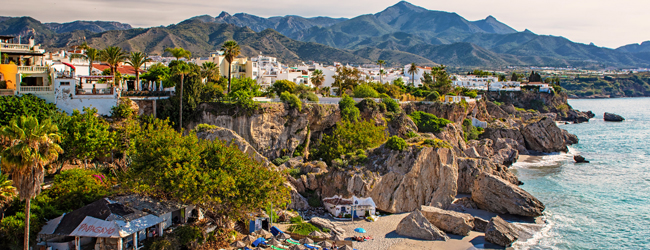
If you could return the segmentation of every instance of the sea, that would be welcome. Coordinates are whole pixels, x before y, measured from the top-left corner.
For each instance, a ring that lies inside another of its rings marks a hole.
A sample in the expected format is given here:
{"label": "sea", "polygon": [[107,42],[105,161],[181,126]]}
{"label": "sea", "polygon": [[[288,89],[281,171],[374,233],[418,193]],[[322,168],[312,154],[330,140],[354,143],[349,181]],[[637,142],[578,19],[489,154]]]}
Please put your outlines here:
{"label": "sea", "polygon": [[[561,125],[559,126],[578,136],[579,143],[570,147],[569,153],[545,155],[540,163],[515,163],[512,169],[523,183],[523,188],[543,202],[546,206],[544,220],[546,225],[542,230],[536,233],[534,238],[515,244],[516,249],[650,249],[650,98],[616,98],[614,99],[591,99],[569,100],[569,104],[575,109],[583,111],[592,110],[597,116],[586,123]],[[622,122],[604,122],[603,117],[604,112],[611,112],[623,116],[626,120]],[[574,163],[573,154],[581,154],[591,163]]]}

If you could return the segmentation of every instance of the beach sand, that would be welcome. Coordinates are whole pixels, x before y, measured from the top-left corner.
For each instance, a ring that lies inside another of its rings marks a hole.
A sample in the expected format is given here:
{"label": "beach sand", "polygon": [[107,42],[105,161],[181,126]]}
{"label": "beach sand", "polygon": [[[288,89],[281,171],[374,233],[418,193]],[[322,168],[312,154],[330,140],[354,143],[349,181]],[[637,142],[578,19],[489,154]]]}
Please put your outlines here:
{"label": "beach sand", "polygon": [[533,163],[537,163],[542,161],[543,160],[543,156],[541,155],[519,155],[517,162]]}

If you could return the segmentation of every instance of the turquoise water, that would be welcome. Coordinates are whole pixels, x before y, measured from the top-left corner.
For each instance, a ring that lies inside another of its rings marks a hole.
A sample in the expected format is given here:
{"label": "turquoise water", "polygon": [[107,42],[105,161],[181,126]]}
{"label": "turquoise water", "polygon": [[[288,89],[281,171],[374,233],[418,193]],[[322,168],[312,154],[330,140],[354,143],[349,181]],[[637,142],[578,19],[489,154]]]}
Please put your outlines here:
{"label": "turquoise water", "polygon": [[[619,99],[569,100],[570,105],[579,110],[592,110],[597,116],[588,123],[560,126],[578,136],[580,140],[579,144],[572,146],[569,153],[579,153],[592,163],[574,164],[570,155],[563,154],[546,156],[543,163],[535,164],[518,164],[513,167],[522,182],[526,183],[522,187],[546,204],[546,219],[549,226],[539,234],[541,238],[532,245],[518,248],[543,249],[650,249],[650,98],[623,98]],[[605,111],[616,113],[625,117],[626,121],[619,123],[603,122],[603,115]]]}

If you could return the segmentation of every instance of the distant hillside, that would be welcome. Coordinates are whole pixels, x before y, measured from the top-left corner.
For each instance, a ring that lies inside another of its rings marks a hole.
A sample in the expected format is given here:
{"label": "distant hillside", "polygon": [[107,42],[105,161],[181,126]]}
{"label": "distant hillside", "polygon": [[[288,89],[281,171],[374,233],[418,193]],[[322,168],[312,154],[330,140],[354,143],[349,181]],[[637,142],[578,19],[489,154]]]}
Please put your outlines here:
{"label": "distant hillside", "polygon": [[273,29],[283,34],[290,34],[313,27],[327,27],[348,19],[342,18],[318,17],[310,18],[288,15],[290,16],[264,18],[244,13],[238,13],[233,16],[226,12],[222,12],[219,16],[213,17],[206,15],[194,17],[190,19],[206,22],[227,23],[242,27],[248,27],[254,31],[259,32],[268,29]]}
{"label": "distant hillside", "polygon": [[189,20],[178,24],[165,27],[157,27],[145,29],[114,30],[95,34],[85,31],[78,31],[54,35],[51,40],[39,41],[48,49],[59,49],[74,44],[80,43],[82,36],[91,47],[104,48],[108,46],[119,46],[128,51],[143,51],[151,55],[166,55],[164,49],[170,47],[182,47],[191,51],[194,56],[206,56],[210,53],[220,49],[222,44],[227,40],[234,39],[241,45],[242,56],[254,56],[260,53],[271,56],[275,56],[284,63],[294,63],[311,60],[322,62],[370,63],[368,59],[358,56],[350,52],[314,43],[302,42],[291,39],[271,29],[260,32],[255,32],[250,29],[228,24],[202,22],[198,20]]}
{"label": "distant hillside", "polygon": [[50,29],[57,33],[63,33],[70,32],[78,30],[85,30],[96,33],[113,30],[123,30],[132,29],[132,25],[116,22],[94,21],[73,21],[75,22],[61,23],[45,23],[44,25]]}
{"label": "distant hillside", "polygon": [[650,52],[650,41],[646,41],[640,44],[631,44],[620,47],[616,49],[618,51],[631,53],[635,53]]}
{"label": "distant hillside", "polygon": [[[563,37],[538,35],[528,30],[518,32],[490,15],[482,20],[470,21],[455,13],[429,10],[402,1],[378,13],[362,15],[351,19],[323,17],[307,18],[293,15],[265,18],[243,13],[233,15],[223,12],[216,17],[206,15],[193,17],[176,25],[143,29],[130,29],[130,25],[112,22],[98,22],[78,21],[61,24],[44,24],[30,17],[10,18],[0,17],[0,34],[34,36],[52,49],[82,43],[86,38],[99,46],[118,45],[128,49],[144,50],[153,54],[161,54],[164,48],[171,46],[184,46],[197,55],[206,55],[211,51],[217,50],[225,38],[233,38],[247,47],[245,51],[246,55],[262,52],[276,55],[287,62],[315,60],[327,62],[362,63],[381,59],[387,61],[389,66],[401,66],[413,62],[429,65],[442,64],[463,68],[501,68],[507,66],[542,66],[595,68],[599,69],[611,67],[625,68],[650,67],[650,41],[640,44],[626,45],[617,50],[573,42]],[[263,39],[269,43],[263,43],[253,38]]]}
{"label": "distant hillside", "polygon": [[584,76],[576,77],[575,79],[563,80],[561,86],[566,89],[568,94],[583,98],[594,97],[602,97],[606,96],[613,97],[633,97],[650,96],[650,73],[639,73],[635,74],[631,74],[614,76]]}

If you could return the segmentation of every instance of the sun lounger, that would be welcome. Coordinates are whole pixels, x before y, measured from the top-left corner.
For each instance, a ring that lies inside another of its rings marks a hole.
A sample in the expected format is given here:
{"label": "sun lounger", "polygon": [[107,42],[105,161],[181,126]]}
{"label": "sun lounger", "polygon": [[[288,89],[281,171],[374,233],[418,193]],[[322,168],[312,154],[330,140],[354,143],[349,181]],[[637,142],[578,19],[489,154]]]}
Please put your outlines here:
{"label": "sun lounger", "polygon": [[309,244],[304,244],[304,246],[310,249],[319,249],[320,247],[315,245]]}
{"label": "sun lounger", "polygon": [[291,244],[298,245],[302,244],[300,243],[299,242],[292,239],[287,239],[287,242]]}

